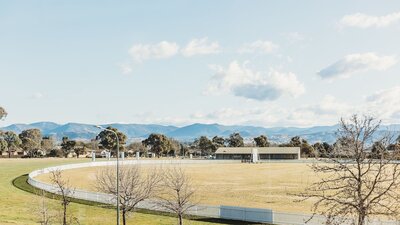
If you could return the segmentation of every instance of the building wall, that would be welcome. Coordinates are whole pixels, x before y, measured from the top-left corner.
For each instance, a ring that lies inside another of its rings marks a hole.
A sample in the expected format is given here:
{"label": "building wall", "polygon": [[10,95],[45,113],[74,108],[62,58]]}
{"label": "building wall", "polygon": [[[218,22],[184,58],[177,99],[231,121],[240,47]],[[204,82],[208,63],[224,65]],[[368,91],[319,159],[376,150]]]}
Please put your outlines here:
{"label": "building wall", "polygon": [[[291,160],[295,159],[299,159],[298,156],[298,154],[259,154],[259,159],[262,160],[268,160],[281,159],[279,160],[286,159]],[[221,159],[240,160],[250,160],[251,158],[251,154],[216,154],[216,159]]]}
{"label": "building wall", "polygon": [[216,154],[216,159],[228,159],[241,160],[245,159],[250,160],[251,158],[251,154]]}
{"label": "building wall", "polygon": [[298,159],[298,154],[259,154],[259,156],[260,160],[264,160],[277,159]]}

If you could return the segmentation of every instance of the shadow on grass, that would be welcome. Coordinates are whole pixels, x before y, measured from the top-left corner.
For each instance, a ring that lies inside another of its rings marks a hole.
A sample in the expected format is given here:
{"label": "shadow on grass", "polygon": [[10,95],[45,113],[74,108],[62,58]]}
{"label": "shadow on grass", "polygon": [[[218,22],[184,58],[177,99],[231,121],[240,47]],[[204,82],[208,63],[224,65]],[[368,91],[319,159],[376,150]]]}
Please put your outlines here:
{"label": "shadow on grass", "polygon": [[[49,192],[44,191],[33,186],[28,183],[28,174],[24,174],[16,178],[12,182],[13,186],[19,189],[36,195],[43,194],[45,197],[53,199],[60,199],[60,196]],[[202,222],[206,222],[218,224],[244,225],[251,225],[256,224],[260,225],[265,223],[256,223],[230,220],[214,218],[203,217],[193,216],[188,216],[184,218],[191,220]],[[110,205],[91,201],[84,200],[73,198],[71,198],[71,202],[92,206],[100,207],[110,209],[115,209],[115,206]],[[139,209],[135,211],[137,212],[147,214],[159,215],[164,216],[175,217],[175,215],[171,213],[151,210],[145,209]]]}

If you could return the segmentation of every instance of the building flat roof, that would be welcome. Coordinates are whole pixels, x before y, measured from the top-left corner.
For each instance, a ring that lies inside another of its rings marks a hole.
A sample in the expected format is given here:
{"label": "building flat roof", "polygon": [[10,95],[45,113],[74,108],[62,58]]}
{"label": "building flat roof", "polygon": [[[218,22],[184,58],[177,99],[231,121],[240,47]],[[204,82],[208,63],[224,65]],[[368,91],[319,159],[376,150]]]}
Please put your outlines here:
{"label": "building flat roof", "polygon": [[250,154],[252,153],[252,149],[258,149],[258,154],[299,154],[300,152],[300,148],[298,147],[221,147],[217,149],[216,154]]}

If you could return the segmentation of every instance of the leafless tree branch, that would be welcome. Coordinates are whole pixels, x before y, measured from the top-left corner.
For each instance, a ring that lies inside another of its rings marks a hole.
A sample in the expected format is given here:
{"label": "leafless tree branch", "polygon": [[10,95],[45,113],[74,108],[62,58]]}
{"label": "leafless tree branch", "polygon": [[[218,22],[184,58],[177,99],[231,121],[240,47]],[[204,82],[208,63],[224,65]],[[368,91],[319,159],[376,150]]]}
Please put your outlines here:
{"label": "leafless tree branch", "polygon": [[333,151],[327,154],[327,158],[316,158],[317,162],[310,167],[318,177],[321,177],[319,181],[312,184],[304,193],[300,195],[303,199],[315,199],[316,201],[311,209],[316,213],[325,215],[327,219],[326,224],[339,224],[345,220],[354,220],[354,224],[360,225],[364,225],[368,219],[378,216],[396,218],[400,212],[400,173],[399,164],[395,161],[400,156],[398,151],[388,151],[387,147],[392,139],[389,134],[381,135],[381,138],[376,138],[379,132],[380,121],[376,121],[373,117],[366,116],[360,117],[354,114],[349,120],[341,119],[338,133],[338,141],[335,143]]}

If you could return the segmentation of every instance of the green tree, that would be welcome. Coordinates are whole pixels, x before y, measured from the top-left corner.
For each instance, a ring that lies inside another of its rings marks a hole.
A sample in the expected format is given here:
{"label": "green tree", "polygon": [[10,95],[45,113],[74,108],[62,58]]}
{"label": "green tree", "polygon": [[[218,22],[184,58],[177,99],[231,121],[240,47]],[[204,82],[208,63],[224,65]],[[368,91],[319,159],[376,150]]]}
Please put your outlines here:
{"label": "green tree", "polygon": [[321,157],[323,157],[325,155],[325,151],[324,146],[321,142],[317,142],[312,145],[312,146],[315,152],[316,156]]}
{"label": "green tree", "polygon": [[186,144],[181,144],[180,153],[181,156],[185,157],[189,151],[189,146]]}
{"label": "green tree", "polygon": [[324,148],[325,154],[327,155],[331,154],[333,150],[333,146],[326,142],[323,142],[322,144]]}
{"label": "green tree", "polygon": [[227,138],[228,146],[231,147],[244,147],[244,143],[243,139],[240,134],[241,133],[233,133],[233,135],[232,133],[228,139]]}
{"label": "green tree", "polygon": [[2,153],[8,150],[8,145],[6,141],[1,137],[0,138],[0,155],[4,154]]}
{"label": "green tree", "polygon": [[302,139],[298,136],[294,136],[296,137],[292,137],[289,143],[289,145],[291,145],[293,147],[300,147],[302,143]]}
{"label": "green tree", "polygon": [[284,144],[280,144],[279,146],[284,147],[300,147],[300,152],[302,156],[310,157],[315,155],[315,152],[313,146],[310,145],[307,140],[303,139],[298,136],[294,136],[296,137],[292,137],[289,143]]}
{"label": "green tree", "polygon": [[82,155],[86,153],[87,146],[90,146],[90,142],[89,144],[81,141],[77,141],[75,146],[73,150],[77,158],[79,158],[81,154]]}
{"label": "green tree", "polygon": [[171,144],[169,138],[162,134],[158,134],[152,133],[154,134],[150,134],[148,138],[142,141],[143,145],[147,146],[145,147],[150,147],[150,150],[158,156],[159,156],[162,154],[166,154],[170,150],[170,146]]}
{"label": "green tree", "polygon": [[214,147],[212,141],[205,136],[201,136],[200,138],[196,139],[194,143],[196,147],[197,148],[201,150],[202,154],[209,155],[213,153]]}
{"label": "green tree", "polygon": [[135,152],[138,152],[146,155],[147,157],[147,150],[146,146],[144,146],[142,142],[134,142],[130,143],[127,147],[127,151],[128,150]]}
{"label": "green tree", "polygon": [[300,147],[300,151],[301,155],[308,157],[312,157],[315,156],[315,151],[313,147],[306,141],[308,140],[302,139],[301,142]]}
{"label": "green tree", "polygon": [[399,152],[400,150],[400,143],[396,142],[398,143],[389,144],[387,148],[387,150],[395,152],[393,151],[395,151]]}
{"label": "green tree", "polygon": [[259,136],[254,138],[254,142],[255,141],[257,147],[269,147],[270,145],[270,144],[267,137],[265,135],[261,135]]}
{"label": "green tree", "polygon": [[6,117],[7,115],[7,114],[6,110],[2,107],[0,105],[0,120]]}
{"label": "green tree", "polygon": [[20,140],[21,138],[21,147],[27,152],[30,157],[35,157],[38,150],[40,150],[41,146],[42,135],[40,130],[38,129],[30,129],[22,131],[19,135]]}
{"label": "green tree", "polygon": [[44,136],[42,139],[41,143],[41,147],[46,153],[46,154],[48,153],[55,148],[55,142],[53,137],[48,136]]}
{"label": "green tree", "polygon": [[8,131],[4,132],[2,136],[3,136],[4,140],[7,142],[8,146],[8,153],[10,159],[11,157],[11,152],[16,151],[19,149],[21,144],[22,144],[21,140],[17,134],[11,131]]}
{"label": "green tree", "polygon": [[388,153],[386,148],[382,142],[381,141],[377,141],[375,142],[374,142],[371,148],[371,157],[374,158],[381,159],[379,158],[384,158],[387,154]]}
{"label": "green tree", "polygon": [[76,141],[74,140],[69,140],[69,138],[67,137],[63,137],[62,139],[61,148],[63,152],[63,156],[66,158],[67,158],[69,154],[73,151],[74,151],[74,149],[76,145]]}
{"label": "green tree", "polygon": [[176,156],[179,153],[181,149],[181,145],[179,141],[174,139],[170,139],[170,147],[169,154]]}
{"label": "green tree", "polygon": [[114,133],[108,130],[111,130],[115,132],[117,134],[119,142],[119,149],[120,151],[124,151],[124,145],[126,144],[127,136],[123,133],[117,129],[109,126],[109,127],[106,128],[106,130],[102,130],[98,135],[97,137],[100,139],[100,144],[106,149],[110,150],[115,153],[116,153],[117,139]]}
{"label": "green tree", "polygon": [[214,146],[214,150],[215,152],[218,148],[226,146],[225,145],[225,139],[223,137],[215,136],[212,138],[213,148]]}

